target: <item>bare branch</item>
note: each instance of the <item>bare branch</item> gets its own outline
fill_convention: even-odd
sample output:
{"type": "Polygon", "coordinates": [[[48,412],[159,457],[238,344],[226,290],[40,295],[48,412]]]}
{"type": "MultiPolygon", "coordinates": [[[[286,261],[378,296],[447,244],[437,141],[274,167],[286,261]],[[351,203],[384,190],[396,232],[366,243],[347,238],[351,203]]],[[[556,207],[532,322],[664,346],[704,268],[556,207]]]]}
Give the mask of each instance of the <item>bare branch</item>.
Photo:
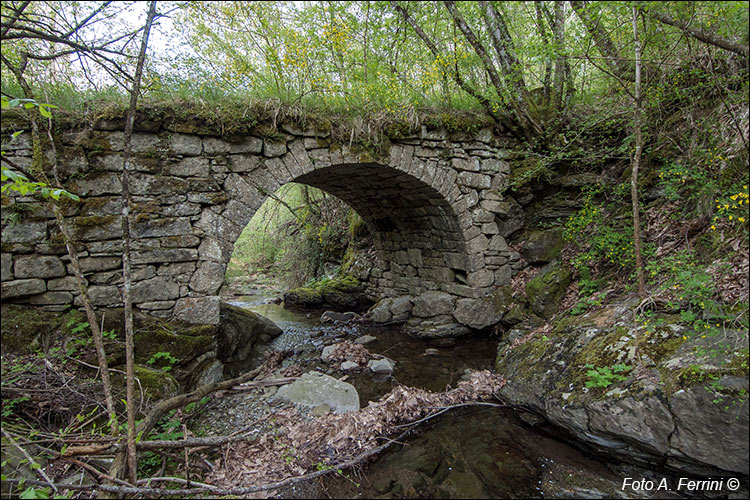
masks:
{"type": "Polygon", "coordinates": [[[665,14],[649,9],[647,14],[662,23],[679,28],[687,35],[705,43],[724,49],[745,57],[746,63],[750,51],[749,47],[721,37],[715,33],[709,32],[701,28],[697,28],[691,27],[686,23],[676,20],[665,14]]]}

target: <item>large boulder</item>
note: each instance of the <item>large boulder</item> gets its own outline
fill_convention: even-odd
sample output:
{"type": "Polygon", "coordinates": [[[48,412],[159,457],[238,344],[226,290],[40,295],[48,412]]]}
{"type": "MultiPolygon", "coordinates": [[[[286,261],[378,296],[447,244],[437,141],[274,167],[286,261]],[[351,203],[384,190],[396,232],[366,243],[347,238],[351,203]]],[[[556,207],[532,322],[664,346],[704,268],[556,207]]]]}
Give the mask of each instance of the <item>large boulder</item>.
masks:
{"type": "Polygon", "coordinates": [[[517,336],[522,342],[507,342],[499,346],[496,370],[509,381],[499,394],[509,403],[528,409],[567,431],[571,436],[620,459],[653,467],[665,467],[683,473],[706,475],[748,475],[748,383],[747,360],[748,339],[746,332],[727,330],[723,339],[734,350],[717,356],[714,338],[703,338],[681,322],[678,315],[656,314],[647,330],[632,327],[632,309],[638,302],[612,305],[585,315],[560,319],[545,334],[527,338],[530,329],[517,336]]]}
{"type": "Polygon", "coordinates": [[[497,287],[490,295],[476,299],[465,298],[457,300],[455,310],[453,313],[455,320],[459,323],[474,329],[483,329],[498,323],[507,312],[513,307],[514,303],[510,286],[497,287]]]}
{"type": "Polygon", "coordinates": [[[413,304],[412,315],[417,317],[426,318],[442,315],[448,315],[452,314],[454,307],[455,297],[447,293],[439,291],[427,291],[414,298],[413,304]]]}
{"type": "Polygon", "coordinates": [[[369,319],[374,323],[388,323],[403,322],[408,320],[414,304],[412,296],[406,295],[405,296],[391,297],[380,300],[376,305],[372,307],[368,313],[369,319]]]}
{"type": "Polygon", "coordinates": [[[284,300],[285,306],[291,306],[303,308],[318,308],[327,307],[339,311],[364,311],[373,304],[365,293],[364,286],[355,278],[346,274],[329,279],[323,279],[309,286],[301,287],[290,290],[284,294],[284,300]]]}
{"type": "Polygon", "coordinates": [[[539,274],[526,283],[526,292],[528,301],[533,312],[542,317],[551,317],[557,310],[562,300],[571,281],[572,273],[568,266],[559,262],[556,262],[546,265],[539,274]]]}
{"type": "Polygon", "coordinates": [[[217,337],[217,358],[224,363],[247,360],[254,346],[260,343],[266,343],[282,333],[282,329],[270,320],[260,315],[246,309],[222,302],[221,307],[221,321],[217,337]]]}
{"type": "Polygon", "coordinates": [[[559,256],[564,244],[561,227],[556,229],[540,230],[534,230],[530,231],[523,236],[524,242],[520,252],[524,259],[531,264],[545,264],[555,259],[559,256]]]}
{"type": "Polygon", "coordinates": [[[289,402],[312,409],[327,404],[334,413],[340,414],[352,411],[356,411],[360,408],[358,392],[351,384],[340,381],[330,376],[314,371],[303,374],[296,382],[280,387],[273,399],[276,401],[289,402]]]}

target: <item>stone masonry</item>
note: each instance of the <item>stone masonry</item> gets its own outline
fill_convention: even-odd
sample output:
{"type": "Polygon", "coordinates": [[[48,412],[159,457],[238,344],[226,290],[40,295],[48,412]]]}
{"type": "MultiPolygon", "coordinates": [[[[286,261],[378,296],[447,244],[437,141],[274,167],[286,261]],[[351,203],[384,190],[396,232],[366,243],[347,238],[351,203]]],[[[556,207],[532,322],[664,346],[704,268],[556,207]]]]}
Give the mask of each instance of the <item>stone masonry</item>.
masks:
{"type": "MultiPolygon", "coordinates": [[[[272,139],[248,135],[231,140],[164,129],[136,132],[133,137],[133,170],[131,174],[133,297],[136,308],[152,315],[214,325],[219,321],[219,292],[235,241],[261,204],[282,185],[294,181],[320,188],[344,200],[361,215],[374,235],[379,264],[370,273],[370,285],[381,298],[416,297],[431,291],[446,293],[458,303],[463,316],[496,290],[520,269],[520,256],[509,248],[500,232],[510,208],[497,193],[510,171],[509,152],[515,143],[485,128],[472,137],[423,128],[421,134],[389,141],[383,154],[355,150],[331,140],[329,133],[286,125],[272,139]]],[[[111,307],[121,305],[121,251],[120,202],[123,134],[102,122],[99,126],[61,132],[56,139],[63,184],[82,201],[69,204],[65,215],[77,241],[80,260],[95,307],[111,307]]],[[[78,290],[60,234],[50,210],[34,198],[2,196],[2,300],[62,309],[69,302],[79,306],[78,290]]],[[[13,162],[27,167],[31,161],[30,135],[26,131],[1,147],[13,162]]],[[[15,130],[3,130],[3,141],[15,130]]]]}

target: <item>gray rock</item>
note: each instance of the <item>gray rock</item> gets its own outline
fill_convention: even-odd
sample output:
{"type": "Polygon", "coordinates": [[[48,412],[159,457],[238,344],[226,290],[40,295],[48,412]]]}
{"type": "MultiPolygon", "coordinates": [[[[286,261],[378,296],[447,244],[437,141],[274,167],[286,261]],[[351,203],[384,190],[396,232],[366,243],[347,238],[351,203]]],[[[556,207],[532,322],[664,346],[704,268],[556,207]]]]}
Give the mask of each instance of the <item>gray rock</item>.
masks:
{"type": "Polygon", "coordinates": [[[525,241],[520,252],[527,261],[531,264],[544,264],[550,262],[559,256],[561,250],[564,245],[561,228],[556,228],[547,230],[534,230],[524,235],[525,241]]]}
{"type": "Polygon", "coordinates": [[[15,259],[14,270],[14,274],[16,278],[52,278],[64,276],[66,275],[65,267],[61,260],[55,256],[40,256],[34,255],[26,257],[19,257],[15,259]]]}
{"type": "Polygon", "coordinates": [[[21,279],[23,280],[2,281],[2,298],[6,299],[32,295],[38,294],[46,291],[45,281],[41,279],[21,279]]]}
{"type": "Polygon", "coordinates": [[[456,303],[456,308],[453,315],[460,324],[476,329],[483,329],[495,324],[501,320],[504,314],[512,308],[513,304],[512,291],[508,286],[496,288],[489,296],[478,299],[468,299],[470,298],[459,299],[456,303]]]}
{"type": "Polygon", "coordinates": [[[321,316],[320,320],[324,323],[342,323],[354,321],[360,317],[359,315],[353,312],[347,312],[341,313],[333,311],[325,311],[321,316]]]}
{"type": "Polygon", "coordinates": [[[209,295],[216,294],[224,281],[225,270],[225,266],[219,263],[213,262],[202,262],[190,280],[189,285],[192,290],[209,295]]]}
{"type": "Polygon", "coordinates": [[[322,351],[321,356],[321,360],[324,362],[329,363],[331,360],[331,356],[338,346],[338,344],[333,344],[326,346],[322,351]]]}
{"type": "Polygon", "coordinates": [[[160,277],[153,278],[137,282],[133,285],[131,295],[133,303],[150,302],[176,299],[180,297],[179,289],[179,285],[173,281],[160,277]]]}
{"type": "Polygon", "coordinates": [[[223,362],[227,363],[247,360],[250,356],[254,346],[276,337],[282,333],[282,329],[269,319],[246,309],[221,302],[220,308],[221,321],[217,337],[217,358],[223,362]]]}
{"type": "Polygon", "coordinates": [[[27,222],[7,226],[3,227],[2,232],[0,236],[2,243],[41,243],[45,241],[47,237],[47,225],[46,221],[38,222],[27,221],[27,222]]]}
{"type": "Polygon", "coordinates": [[[364,335],[355,339],[353,343],[363,345],[373,341],[376,340],[376,337],[369,335],[364,335]]]}
{"type": "Polygon", "coordinates": [[[360,368],[360,364],[350,361],[344,361],[341,365],[340,369],[343,371],[350,371],[355,370],[360,368]]]}
{"type": "Polygon", "coordinates": [[[449,314],[453,313],[455,297],[447,293],[438,291],[427,291],[414,298],[413,304],[412,315],[415,316],[425,318],[441,315],[449,314]]]}
{"type": "Polygon", "coordinates": [[[370,360],[367,365],[369,369],[373,372],[377,374],[389,374],[393,372],[395,366],[395,362],[387,358],[382,358],[375,360],[370,360]]]}
{"type": "Polygon", "coordinates": [[[8,253],[2,253],[0,257],[0,281],[8,281],[14,279],[12,268],[13,258],[12,254],[8,253]]]}
{"type": "Polygon", "coordinates": [[[306,372],[296,382],[280,387],[272,400],[277,401],[289,402],[310,408],[314,408],[326,403],[334,413],[339,414],[359,410],[359,396],[354,386],[318,372],[306,372]]]}
{"type": "Polygon", "coordinates": [[[196,386],[199,387],[203,385],[212,384],[221,381],[223,377],[224,364],[220,361],[215,359],[200,369],[196,378],[196,386]]]}
{"type": "Polygon", "coordinates": [[[669,401],[669,407],[678,425],[670,441],[671,449],[669,454],[712,465],[739,474],[746,474],[749,466],[748,451],[749,420],[747,400],[737,396],[718,397],[701,385],[674,393],[669,401]],[[715,404],[714,399],[722,400],[715,404]]]}
{"type": "Polygon", "coordinates": [[[555,313],[564,295],[571,280],[572,274],[570,270],[566,265],[559,263],[552,263],[547,266],[536,276],[527,282],[526,287],[526,293],[532,311],[542,317],[549,317],[555,313]]]}
{"type": "Polygon", "coordinates": [[[175,307],[174,314],[175,318],[189,323],[198,324],[208,324],[215,325],[220,323],[220,300],[218,296],[210,297],[190,297],[180,298],[175,307]]]}

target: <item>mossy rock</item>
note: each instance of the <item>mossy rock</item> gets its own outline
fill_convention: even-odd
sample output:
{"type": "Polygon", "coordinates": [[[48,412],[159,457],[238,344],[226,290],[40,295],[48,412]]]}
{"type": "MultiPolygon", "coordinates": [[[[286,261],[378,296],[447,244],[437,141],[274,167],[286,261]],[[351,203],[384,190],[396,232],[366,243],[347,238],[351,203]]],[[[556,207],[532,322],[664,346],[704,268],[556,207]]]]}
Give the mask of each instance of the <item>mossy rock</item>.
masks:
{"type": "MultiPolygon", "coordinates": [[[[216,339],[218,327],[214,325],[197,325],[176,321],[167,321],[140,313],[134,313],[135,357],[136,363],[145,363],[155,354],[159,352],[168,352],[173,357],[177,359],[175,366],[185,365],[202,354],[216,348],[216,339]]],[[[117,331],[118,340],[124,340],[123,309],[108,309],[104,314],[104,329],[117,331]]]]}
{"type": "Polygon", "coordinates": [[[526,260],[531,264],[544,264],[550,262],[559,257],[561,251],[565,243],[562,236],[562,228],[555,228],[547,230],[532,230],[523,237],[525,241],[521,249],[521,253],[526,260]]]}
{"type": "Polygon", "coordinates": [[[526,286],[526,293],[531,308],[535,313],[544,318],[552,316],[557,310],[570,282],[573,274],[567,265],[558,262],[550,264],[543,269],[541,273],[529,281],[526,286]]]}
{"type": "MultiPolygon", "coordinates": [[[[137,363],[134,367],[134,373],[140,382],[147,399],[152,400],[164,399],[178,395],[181,391],[180,383],[170,374],[160,369],[151,368],[137,363]]],[[[124,391],[125,384],[123,375],[119,373],[115,373],[112,378],[114,388],[116,392],[124,391]]],[[[135,386],[136,395],[140,394],[137,382],[135,386]]],[[[125,371],[125,366],[118,366],[117,369],[125,371]]]]}
{"type": "Polygon", "coordinates": [[[343,275],[330,279],[324,279],[314,283],[309,286],[297,288],[289,291],[284,295],[285,304],[303,308],[314,308],[327,307],[339,310],[365,310],[372,304],[363,292],[363,288],[359,280],[349,275],[343,275]]]}
{"type": "Polygon", "coordinates": [[[307,287],[300,287],[295,289],[290,290],[284,294],[284,301],[285,305],[290,305],[305,308],[315,308],[322,307],[324,303],[322,292],[313,288],[307,287]]]}
{"type": "Polygon", "coordinates": [[[66,326],[68,316],[27,306],[3,304],[1,310],[2,317],[1,328],[2,351],[20,354],[29,354],[41,348],[54,335],[66,336],[70,334],[70,328],[66,326]]]}

